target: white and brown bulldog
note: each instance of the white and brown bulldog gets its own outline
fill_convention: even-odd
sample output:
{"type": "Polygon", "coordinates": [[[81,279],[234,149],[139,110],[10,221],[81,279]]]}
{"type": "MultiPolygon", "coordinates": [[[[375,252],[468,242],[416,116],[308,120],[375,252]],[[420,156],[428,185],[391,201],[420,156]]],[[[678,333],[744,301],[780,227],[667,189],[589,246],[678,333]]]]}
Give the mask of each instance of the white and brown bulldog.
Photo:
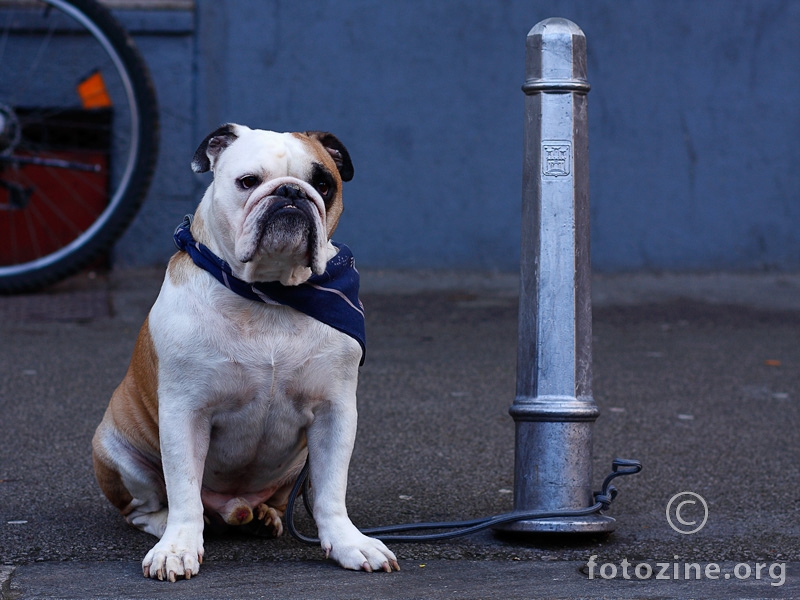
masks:
{"type": "Polygon", "coordinates": [[[363,353],[363,334],[349,330],[348,312],[364,322],[357,296],[357,276],[348,250],[329,241],[342,212],[342,182],[351,180],[354,171],[347,150],[334,135],[320,132],[278,133],[227,124],[206,137],[191,162],[194,172],[214,171],[214,178],[191,221],[175,233],[180,250],[170,261],[161,291],[139,334],[127,374],[115,392],[92,441],[95,472],[103,492],[132,525],[161,538],[142,560],[144,576],[168,580],[196,575],[203,558],[203,524],[260,525],[280,536],[288,495],[308,455],[314,491],[313,510],[323,551],[345,568],[370,571],[399,569],[395,556],[383,543],[360,533],[348,518],[345,503],[348,468],[356,432],[356,393],[358,369],[363,353]],[[356,279],[355,290],[339,290],[332,274],[337,269],[356,279]]]}

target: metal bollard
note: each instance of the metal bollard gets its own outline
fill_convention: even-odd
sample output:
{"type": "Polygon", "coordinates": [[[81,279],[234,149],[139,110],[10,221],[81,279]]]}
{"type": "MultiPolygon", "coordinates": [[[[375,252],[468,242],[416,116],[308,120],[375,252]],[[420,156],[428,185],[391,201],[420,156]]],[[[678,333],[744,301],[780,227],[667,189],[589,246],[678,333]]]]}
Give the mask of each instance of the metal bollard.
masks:
{"type": "MultiPolygon", "coordinates": [[[[592,362],[589,182],[587,96],[590,87],[586,79],[586,38],[579,27],[567,19],[551,18],[539,23],[527,34],[524,151],[521,270],[516,398],[509,411],[516,424],[514,510],[542,512],[583,509],[592,505],[592,429],[599,412],[592,396],[592,362]]],[[[520,521],[499,527],[502,532],[609,532],[615,528],[615,519],[596,514],[583,517],[561,517],[520,521]]]]}

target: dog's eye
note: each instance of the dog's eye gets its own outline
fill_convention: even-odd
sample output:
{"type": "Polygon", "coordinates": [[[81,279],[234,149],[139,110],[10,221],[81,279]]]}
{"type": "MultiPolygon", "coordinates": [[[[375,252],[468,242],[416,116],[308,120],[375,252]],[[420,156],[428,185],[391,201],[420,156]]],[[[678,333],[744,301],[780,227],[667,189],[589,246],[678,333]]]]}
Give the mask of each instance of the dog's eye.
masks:
{"type": "Polygon", "coordinates": [[[239,179],[239,183],[243,189],[250,189],[258,185],[260,181],[258,177],[254,175],[248,175],[239,179]]]}
{"type": "Polygon", "coordinates": [[[320,195],[324,197],[328,194],[330,190],[330,185],[326,182],[320,182],[316,184],[316,188],[320,195]]]}

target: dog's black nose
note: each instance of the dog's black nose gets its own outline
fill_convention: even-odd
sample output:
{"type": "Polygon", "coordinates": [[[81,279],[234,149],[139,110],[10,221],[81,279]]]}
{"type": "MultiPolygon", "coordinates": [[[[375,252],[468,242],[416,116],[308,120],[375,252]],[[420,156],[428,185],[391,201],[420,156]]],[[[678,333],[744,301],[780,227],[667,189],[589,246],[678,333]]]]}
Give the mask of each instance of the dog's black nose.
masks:
{"type": "Polygon", "coordinates": [[[304,192],[299,186],[290,184],[283,184],[275,190],[274,195],[282,197],[291,200],[297,200],[302,198],[306,198],[306,194],[304,192]]]}

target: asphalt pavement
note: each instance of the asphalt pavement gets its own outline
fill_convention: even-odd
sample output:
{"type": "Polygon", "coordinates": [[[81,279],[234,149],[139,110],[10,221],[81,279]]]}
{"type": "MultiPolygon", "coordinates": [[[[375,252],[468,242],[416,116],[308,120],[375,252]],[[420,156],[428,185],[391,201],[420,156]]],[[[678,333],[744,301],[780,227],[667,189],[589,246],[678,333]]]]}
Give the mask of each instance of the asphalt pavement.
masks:
{"type": "MultiPolygon", "coordinates": [[[[486,532],[445,542],[391,544],[403,569],[394,574],[346,572],[323,558],[321,551],[286,536],[274,541],[232,534],[207,538],[205,561],[197,578],[172,584],[143,579],[139,563],[155,539],[128,526],[102,496],[92,474],[90,441],[112,391],[124,375],[139,326],[158,292],[162,270],[140,269],[81,275],[40,294],[0,298],[0,585],[2,599],[19,598],[787,598],[800,596],[800,276],[788,274],[634,275],[594,277],[594,397],[602,413],[594,427],[594,479],[599,486],[616,456],[641,460],[642,473],[615,481],[619,494],[608,514],[617,520],[617,530],[609,536],[509,538],[486,532]],[[678,533],[667,520],[669,502],[685,511],[670,517],[706,524],[694,534],[678,533]]],[[[512,273],[362,272],[362,296],[367,312],[368,353],[359,383],[359,432],[350,471],[347,508],[357,526],[475,518],[512,509],[514,425],[507,411],[514,397],[516,363],[517,279],[512,273]]],[[[313,533],[311,522],[301,514],[298,525],[313,533]]]]}

